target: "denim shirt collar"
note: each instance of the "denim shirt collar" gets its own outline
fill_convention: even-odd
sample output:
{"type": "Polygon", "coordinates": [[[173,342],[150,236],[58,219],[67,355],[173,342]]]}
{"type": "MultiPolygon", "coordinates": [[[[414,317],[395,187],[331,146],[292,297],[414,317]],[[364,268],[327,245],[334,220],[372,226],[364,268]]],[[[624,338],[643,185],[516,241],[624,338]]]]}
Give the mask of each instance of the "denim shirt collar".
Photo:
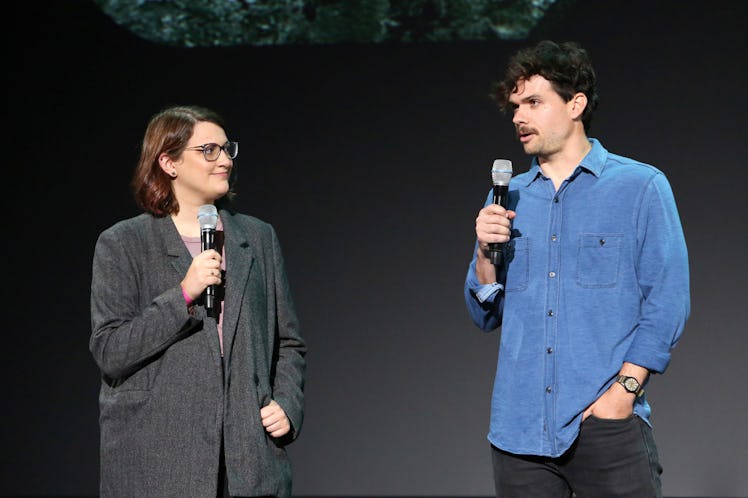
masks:
{"type": "MultiPolygon", "coordinates": [[[[605,162],[609,153],[596,138],[588,138],[592,148],[582,160],[579,165],[570,176],[571,180],[584,170],[599,178],[603,171],[605,162]]],[[[538,178],[544,176],[538,162],[537,155],[532,158],[531,166],[528,171],[526,187],[528,186],[538,178]]]]}

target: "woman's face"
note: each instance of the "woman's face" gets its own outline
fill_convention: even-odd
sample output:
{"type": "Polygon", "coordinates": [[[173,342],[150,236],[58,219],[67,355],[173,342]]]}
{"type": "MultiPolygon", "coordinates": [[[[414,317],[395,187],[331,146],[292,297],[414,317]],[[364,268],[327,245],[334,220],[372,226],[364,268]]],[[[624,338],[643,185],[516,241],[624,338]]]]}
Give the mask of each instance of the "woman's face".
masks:
{"type": "Polygon", "coordinates": [[[180,205],[189,204],[195,206],[212,203],[229,192],[229,178],[233,165],[233,161],[225,151],[221,149],[217,159],[212,161],[207,160],[201,146],[207,146],[215,149],[225,145],[228,141],[226,134],[220,126],[210,122],[198,122],[180,158],[171,164],[177,176],[173,176],[173,191],[180,205]]]}

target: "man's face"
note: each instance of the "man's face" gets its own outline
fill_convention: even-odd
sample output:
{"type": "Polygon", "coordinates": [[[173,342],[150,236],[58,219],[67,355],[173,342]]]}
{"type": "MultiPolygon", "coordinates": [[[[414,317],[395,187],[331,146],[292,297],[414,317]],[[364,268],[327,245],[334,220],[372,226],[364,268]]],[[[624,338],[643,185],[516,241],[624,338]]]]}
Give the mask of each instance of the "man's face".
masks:
{"type": "Polygon", "coordinates": [[[571,114],[571,101],[567,103],[557,94],[548,80],[539,75],[534,75],[526,80],[517,81],[517,90],[511,94],[509,100],[514,113],[512,121],[514,123],[518,138],[527,154],[547,158],[562,151],[573,131],[573,120],[571,114]]]}

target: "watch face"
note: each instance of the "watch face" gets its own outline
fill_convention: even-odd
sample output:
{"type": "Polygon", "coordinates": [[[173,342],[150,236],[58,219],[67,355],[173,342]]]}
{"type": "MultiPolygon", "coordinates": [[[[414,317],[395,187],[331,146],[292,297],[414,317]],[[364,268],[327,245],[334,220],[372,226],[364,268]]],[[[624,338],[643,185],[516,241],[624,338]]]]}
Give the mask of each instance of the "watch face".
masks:
{"type": "Polygon", "coordinates": [[[631,392],[635,392],[639,389],[639,385],[638,381],[634,378],[628,378],[624,380],[624,386],[627,390],[631,392]]]}

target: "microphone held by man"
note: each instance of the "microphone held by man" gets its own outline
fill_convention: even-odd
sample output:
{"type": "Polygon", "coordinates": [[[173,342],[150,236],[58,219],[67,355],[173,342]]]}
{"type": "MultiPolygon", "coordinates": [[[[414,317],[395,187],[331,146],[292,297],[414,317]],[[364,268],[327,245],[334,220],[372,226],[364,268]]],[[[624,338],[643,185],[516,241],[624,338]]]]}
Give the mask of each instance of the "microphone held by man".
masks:
{"type": "MultiPolygon", "coordinates": [[[[491,173],[493,185],[493,203],[499,205],[505,209],[507,208],[509,184],[513,173],[511,161],[503,159],[496,159],[493,163],[491,173]]],[[[495,266],[501,265],[503,247],[503,243],[489,243],[489,251],[491,263],[495,266]]]]}

